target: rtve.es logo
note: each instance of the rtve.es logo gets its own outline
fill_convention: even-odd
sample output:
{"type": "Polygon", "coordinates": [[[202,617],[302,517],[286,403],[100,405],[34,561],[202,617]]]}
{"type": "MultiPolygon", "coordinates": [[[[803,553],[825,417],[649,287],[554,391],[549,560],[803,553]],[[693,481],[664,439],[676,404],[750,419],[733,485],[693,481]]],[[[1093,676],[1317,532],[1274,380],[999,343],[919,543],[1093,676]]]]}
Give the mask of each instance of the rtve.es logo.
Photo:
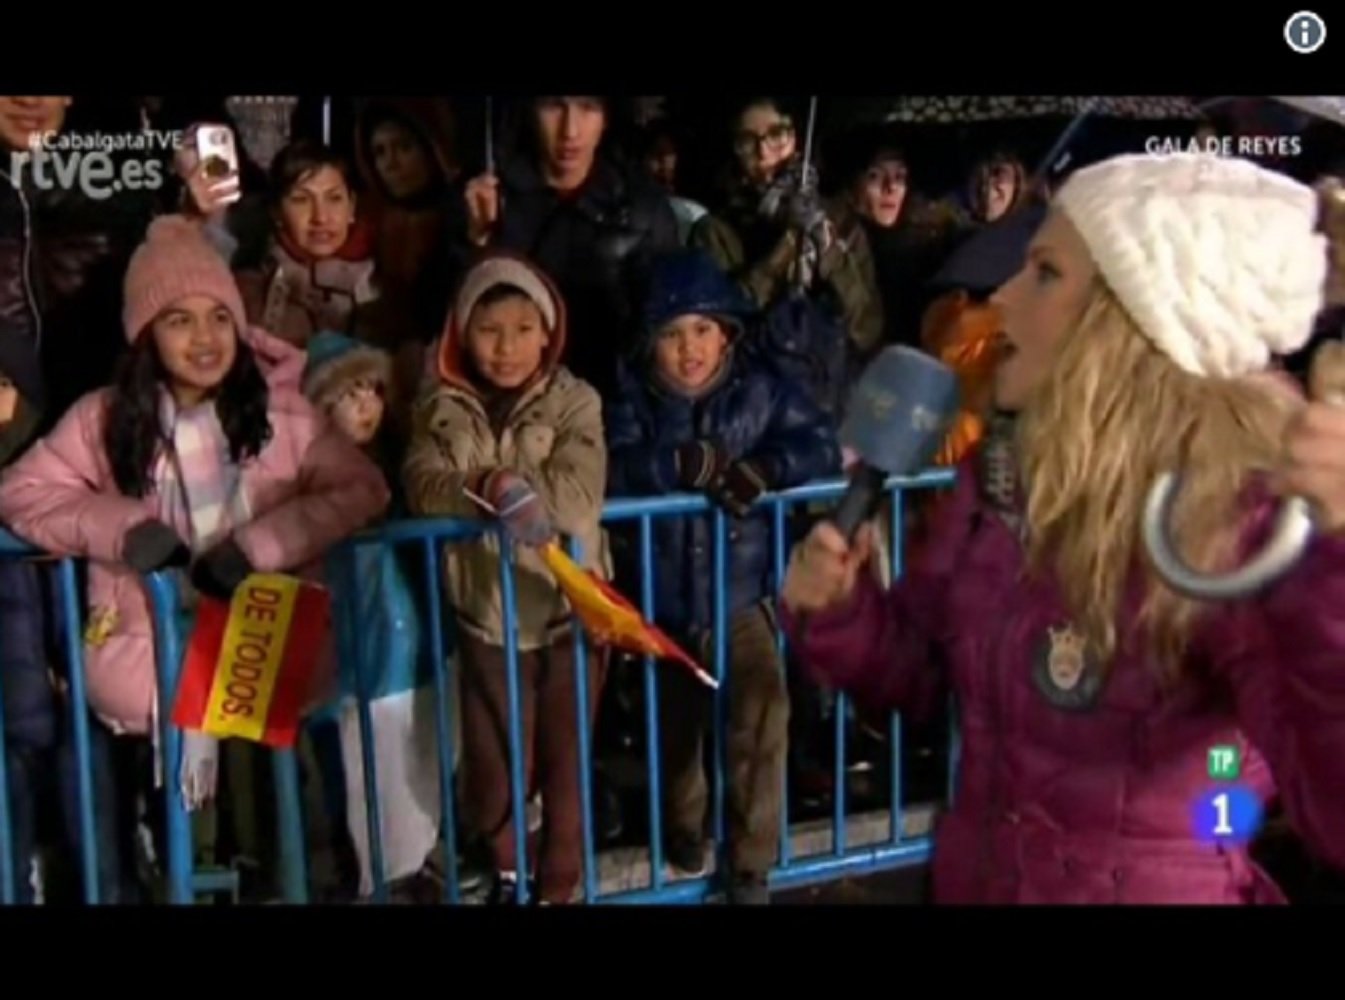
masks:
{"type": "Polygon", "coordinates": [[[18,184],[26,171],[33,186],[40,190],[77,189],[93,200],[105,200],[120,191],[158,190],[165,182],[163,163],[155,154],[180,149],[184,139],[181,131],[145,131],[136,133],[44,133],[31,135],[28,150],[10,153],[9,173],[18,184]]]}

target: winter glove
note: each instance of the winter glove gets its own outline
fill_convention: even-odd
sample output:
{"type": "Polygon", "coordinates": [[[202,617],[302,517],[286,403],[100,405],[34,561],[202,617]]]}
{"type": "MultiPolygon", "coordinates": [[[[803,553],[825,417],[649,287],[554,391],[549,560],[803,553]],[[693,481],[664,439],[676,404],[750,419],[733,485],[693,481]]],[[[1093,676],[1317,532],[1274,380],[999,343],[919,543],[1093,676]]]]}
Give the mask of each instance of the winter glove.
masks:
{"type": "Polygon", "coordinates": [[[740,518],[746,516],[759,498],[771,490],[765,473],[760,465],[751,461],[740,461],[730,464],[705,491],[713,501],[733,517],[740,518]]]}
{"type": "Polygon", "coordinates": [[[155,518],[140,523],[128,531],[123,541],[122,558],[126,565],[139,574],[146,574],[170,567],[186,567],[190,561],[190,551],[187,545],[173,528],[155,518]]]}
{"type": "Polygon", "coordinates": [[[218,544],[196,560],[191,569],[190,580],[198,593],[227,603],[231,600],[236,590],[254,570],[248,558],[232,538],[218,544]]]}
{"type": "Polygon", "coordinates": [[[494,508],[508,538],[516,544],[539,547],[552,540],[556,533],[541,497],[526,478],[510,470],[500,469],[489,474],[482,485],[483,496],[494,508]]]}
{"type": "Polygon", "coordinates": [[[679,446],[674,453],[674,459],[678,484],[685,490],[699,492],[706,490],[722,472],[727,463],[721,447],[715,442],[702,440],[679,446]]]}
{"type": "Polygon", "coordinates": [[[828,219],[815,187],[797,191],[789,200],[787,208],[789,225],[798,232],[810,238],[820,242],[828,224],[828,219]]]}
{"type": "Polygon", "coordinates": [[[183,734],[182,764],[179,777],[181,794],[187,811],[196,812],[214,798],[217,782],[219,751],[219,740],[202,732],[188,731],[183,734]]]}
{"type": "Polygon", "coordinates": [[[790,223],[794,214],[791,203],[801,194],[806,195],[811,193],[815,199],[818,176],[815,168],[809,167],[805,170],[801,158],[795,158],[792,162],[782,168],[764,191],[758,204],[758,215],[779,223],[790,223]]]}

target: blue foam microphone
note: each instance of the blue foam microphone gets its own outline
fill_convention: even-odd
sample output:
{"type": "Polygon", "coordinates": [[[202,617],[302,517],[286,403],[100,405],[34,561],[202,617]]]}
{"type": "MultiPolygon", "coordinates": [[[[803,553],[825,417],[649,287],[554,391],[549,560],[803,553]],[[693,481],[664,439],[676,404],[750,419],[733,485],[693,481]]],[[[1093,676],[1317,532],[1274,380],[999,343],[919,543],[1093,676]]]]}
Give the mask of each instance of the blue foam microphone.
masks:
{"type": "Polygon", "coordinates": [[[860,526],[877,513],[887,477],[912,475],[928,466],[943,443],[959,405],[958,380],[953,370],[928,354],[906,346],[892,346],[879,353],[854,385],[840,433],[840,442],[860,457],[851,472],[850,483],[832,520],[847,539],[852,541],[860,526]]]}

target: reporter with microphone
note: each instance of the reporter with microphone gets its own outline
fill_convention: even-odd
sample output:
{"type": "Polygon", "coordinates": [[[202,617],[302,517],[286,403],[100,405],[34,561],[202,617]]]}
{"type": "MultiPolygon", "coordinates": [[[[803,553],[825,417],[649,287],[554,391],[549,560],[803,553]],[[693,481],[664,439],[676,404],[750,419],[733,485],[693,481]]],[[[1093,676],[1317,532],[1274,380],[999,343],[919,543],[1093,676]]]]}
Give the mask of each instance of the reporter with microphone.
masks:
{"type": "MultiPolygon", "coordinates": [[[[885,593],[863,569],[875,542],[851,508],[815,529],[793,554],[782,592],[784,626],[797,653],[819,678],[872,707],[919,715],[938,709],[947,686],[955,693],[963,742],[954,801],[936,830],[933,861],[936,903],[1265,903],[1286,897],[1247,854],[1266,802],[1277,796],[1309,851],[1332,867],[1345,864],[1345,589],[1345,413],[1327,401],[1341,387],[1316,380],[1311,404],[1285,392],[1271,359],[1302,347],[1325,300],[1329,240],[1318,231],[1322,205],[1315,191],[1245,161],[1197,155],[1120,157],[1080,170],[1061,189],[1018,274],[996,293],[1004,331],[991,431],[958,469],[958,483],[898,582],[885,593]],[[1168,586],[1141,545],[1149,486],[1166,472],[1180,472],[1181,491],[1168,526],[1177,550],[1201,571],[1225,571],[1262,545],[1284,492],[1307,500],[1318,530],[1295,569],[1251,597],[1211,604],[1168,586]]],[[[871,460],[881,441],[855,449],[871,460]]]]}

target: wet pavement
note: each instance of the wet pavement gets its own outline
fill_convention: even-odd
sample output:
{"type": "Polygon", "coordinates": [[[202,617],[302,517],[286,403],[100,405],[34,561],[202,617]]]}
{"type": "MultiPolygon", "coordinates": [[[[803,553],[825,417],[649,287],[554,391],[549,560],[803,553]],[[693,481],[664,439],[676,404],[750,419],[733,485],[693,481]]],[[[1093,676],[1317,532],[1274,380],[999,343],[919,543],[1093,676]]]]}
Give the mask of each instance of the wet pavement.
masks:
{"type": "Polygon", "coordinates": [[[860,878],[844,880],[775,894],[772,901],[777,905],[915,905],[927,902],[928,868],[923,866],[904,868],[860,878]]]}

